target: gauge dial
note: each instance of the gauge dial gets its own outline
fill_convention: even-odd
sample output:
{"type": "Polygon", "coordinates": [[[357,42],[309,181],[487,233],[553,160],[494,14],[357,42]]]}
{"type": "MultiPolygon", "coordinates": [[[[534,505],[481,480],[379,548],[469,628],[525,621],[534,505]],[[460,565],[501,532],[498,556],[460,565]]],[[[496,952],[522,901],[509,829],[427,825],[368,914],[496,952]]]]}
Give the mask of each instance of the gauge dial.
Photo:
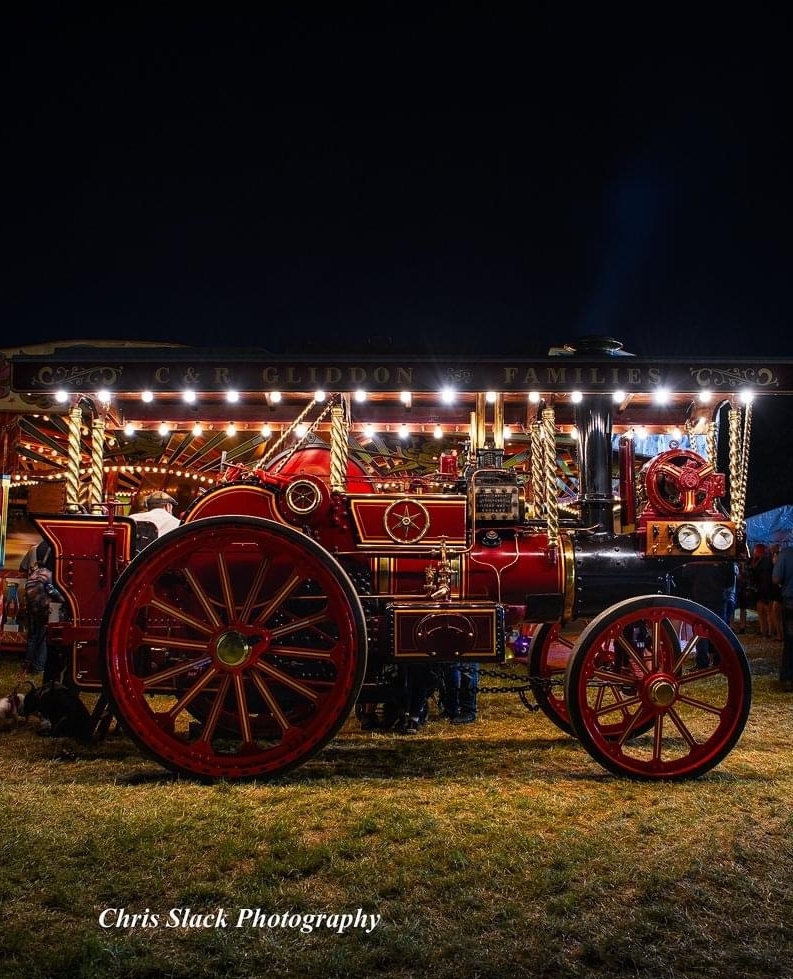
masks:
{"type": "Polygon", "coordinates": [[[683,524],[677,529],[676,536],[677,544],[683,551],[690,552],[696,551],[700,546],[702,539],[699,530],[692,524],[683,524]]]}
{"type": "Polygon", "coordinates": [[[731,529],[724,525],[717,525],[708,537],[708,543],[713,550],[722,552],[730,549],[734,542],[734,535],[731,529]]]}

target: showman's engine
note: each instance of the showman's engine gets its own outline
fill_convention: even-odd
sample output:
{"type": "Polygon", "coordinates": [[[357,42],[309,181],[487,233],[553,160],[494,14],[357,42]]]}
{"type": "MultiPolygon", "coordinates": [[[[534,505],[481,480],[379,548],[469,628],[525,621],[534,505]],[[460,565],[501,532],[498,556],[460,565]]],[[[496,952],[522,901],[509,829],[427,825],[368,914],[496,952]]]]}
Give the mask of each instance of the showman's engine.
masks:
{"type": "Polygon", "coordinates": [[[274,777],[299,765],[329,742],[351,714],[372,715],[385,731],[401,716],[412,670],[453,662],[482,664],[482,676],[507,674],[561,729],[575,734],[600,763],[615,773],[648,780],[694,777],[720,762],[739,739],[750,707],[750,680],[746,656],[736,637],[715,612],[680,596],[686,566],[731,572],[738,552],[741,518],[724,510],[725,478],[710,461],[690,449],[671,447],[648,462],[637,475],[631,438],[619,441],[617,498],[612,473],[612,398],[593,393],[576,407],[579,483],[575,501],[559,502],[553,410],[540,404],[527,465],[513,466],[502,445],[483,438],[485,399],[479,397],[468,443],[440,453],[434,471],[380,480],[349,455],[348,402],[339,396],[331,412],[330,445],[301,446],[278,465],[227,468],[222,482],[190,503],[181,527],[135,553],[135,528],[128,519],[71,514],[37,519],[56,552],[56,583],[69,598],[70,616],[53,628],[53,640],[70,653],[74,681],[84,690],[102,690],[104,712],[116,715],[141,748],[170,769],[199,778],[274,777]]]}

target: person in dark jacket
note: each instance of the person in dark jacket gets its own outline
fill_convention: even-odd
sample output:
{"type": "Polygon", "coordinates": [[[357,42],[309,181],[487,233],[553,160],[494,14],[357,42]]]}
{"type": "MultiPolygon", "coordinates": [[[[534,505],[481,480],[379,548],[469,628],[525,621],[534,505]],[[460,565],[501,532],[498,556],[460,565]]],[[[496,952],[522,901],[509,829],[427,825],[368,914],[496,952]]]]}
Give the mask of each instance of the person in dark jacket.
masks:
{"type": "Polygon", "coordinates": [[[784,642],[780,664],[779,678],[782,691],[787,692],[793,692],[793,548],[788,547],[781,550],[773,566],[772,580],[781,588],[784,642]]]}
{"type": "Polygon", "coordinates": [[[772,579],[773,564],[770,552],[764,544],[758,543],[753,547],[750,569],[750,585],[756,597],[756,608],[758,620],[758,627],[760,635],[766,638],[771,638],[773,629],[773,604],[775,596],[775,589],[772,579]]]}
{"type": "MultiPolygon", "coordinates": [[[[735,586],[735,564],[731,562],[716,562],[704,561],[690,563],[683,567],[681,579],[682,589],[685,596],[711,610],[721,618],[724,611],[724,590],[735,586]]],[[[716,656],[711,655],[710,642],[702,637],[697,643],[696,652],[697,667],[706,668],[717,663],[716,656]]]]}

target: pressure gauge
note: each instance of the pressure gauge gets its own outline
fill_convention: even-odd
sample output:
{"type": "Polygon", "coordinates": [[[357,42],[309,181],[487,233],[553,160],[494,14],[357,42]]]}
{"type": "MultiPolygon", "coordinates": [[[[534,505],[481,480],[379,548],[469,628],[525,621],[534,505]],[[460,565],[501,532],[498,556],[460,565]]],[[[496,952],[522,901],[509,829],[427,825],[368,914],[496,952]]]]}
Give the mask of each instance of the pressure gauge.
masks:
{"type": "Polygon", "coordinates": [[[692,524],[685,523],[679,526],[676,533],[676,537],[677,543],[681,550],[688,552],[694,552],[700,547],[702,538],[698,529],[692,524]]]}
{"type": "Polygon", "coordinates": [[[717,525],[710,534],[707,539],[710,546],[714,551],[723,552],[728,550],[733,546],[734,540],[734,535],[732,531],[728,526],[722,525],[717,525]]]}

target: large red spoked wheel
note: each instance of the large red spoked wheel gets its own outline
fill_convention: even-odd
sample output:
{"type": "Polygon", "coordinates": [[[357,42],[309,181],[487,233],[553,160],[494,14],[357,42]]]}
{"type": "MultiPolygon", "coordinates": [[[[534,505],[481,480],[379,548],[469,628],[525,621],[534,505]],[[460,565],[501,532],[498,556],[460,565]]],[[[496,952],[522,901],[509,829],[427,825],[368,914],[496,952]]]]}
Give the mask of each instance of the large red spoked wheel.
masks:
{"type": "Polygon", "coordinates": [[[574,732],[593,757],[614,774],[649,780],[658,779],[677,780],[699,776],[719,763],[736,744],[744,728],[751,704],[751,678],[747,657],[737,637],[714,613],[688,600],[660,595],[625,600],[602,613],[583,630],[568,670],[564,696],[574,732]],[[708,666],[697,667],[697,650],[708,659],[708,666]],[[622,725],[620,736],[614,738],[614,723],[622,725]]]}
{"type": "Polygon", "coordinates": [[[99,641],[106,686],[114,711],[133,740],[150,756],[173,771],[206,780],[277,776],[292,769],[314,755],[335,735],[354,707],[365,672],[367,639],[363,610],[352,583],[337,562],[318,544],[297,531],[266,520],[242,517],[215,517],[184,525],[156,540],[125,571],[114,588],[103,622],[99,641]]]}

